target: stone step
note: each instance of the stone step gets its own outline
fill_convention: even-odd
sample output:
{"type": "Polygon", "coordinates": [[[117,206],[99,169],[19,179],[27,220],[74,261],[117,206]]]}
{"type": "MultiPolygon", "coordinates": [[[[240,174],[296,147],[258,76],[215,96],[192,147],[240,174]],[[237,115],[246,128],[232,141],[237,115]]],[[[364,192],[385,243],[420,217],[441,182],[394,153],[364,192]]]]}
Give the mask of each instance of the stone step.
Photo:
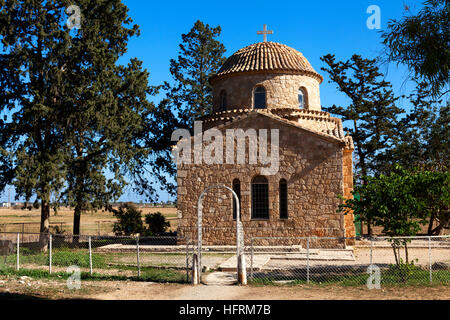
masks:
{"type": "Polygon", "coordinates": [[[236,273],[224,272],[214,272],[210,273],[202,274],[202,277],[201,282],[205,285],[233,285],[237,284],[237,275],[236,273]]]}
{"type": "MultiPolygon", "coordinates": [[[[232,271],[237,272],[237,257],[235,254],[234,256],[228,259],[219,265],[218,270],[223,271],[232,271]]],[[[271,255],[254,255],[253,260],[253,269],[256,270],[260,270],[264,265],[268,263],[271,257],[271,255]]],[[[245,255],[246,266],[247,270],[250,270],[251,264],[251,256],[249,255],[245,255]]]]}
{"type": "MultiPolygon", "coordinates": [[[[355,261],[354,255],[352,251],[321,251],[317,254],[313,255],[309,254],[309,260],[314,261],[355,261]]],[[[308,258],[307,254],[284,254],[282,255],[274,255],[269,258],[272,260],[307,260],[308,258]]]]}

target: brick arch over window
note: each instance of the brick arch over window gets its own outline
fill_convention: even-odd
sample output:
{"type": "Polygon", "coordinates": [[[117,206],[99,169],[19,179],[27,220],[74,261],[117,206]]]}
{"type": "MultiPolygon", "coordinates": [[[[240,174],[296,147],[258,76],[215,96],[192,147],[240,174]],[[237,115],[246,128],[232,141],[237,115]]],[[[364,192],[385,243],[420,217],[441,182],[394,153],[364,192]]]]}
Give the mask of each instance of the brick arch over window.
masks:
{"type": "Polygon", "coordinates": [[[252,219],[269,219],[269,184],[267,178],[263,176],[257,176],[252,179],[251,186],[251,200],[252,208],[251,206],[252,219]]]}

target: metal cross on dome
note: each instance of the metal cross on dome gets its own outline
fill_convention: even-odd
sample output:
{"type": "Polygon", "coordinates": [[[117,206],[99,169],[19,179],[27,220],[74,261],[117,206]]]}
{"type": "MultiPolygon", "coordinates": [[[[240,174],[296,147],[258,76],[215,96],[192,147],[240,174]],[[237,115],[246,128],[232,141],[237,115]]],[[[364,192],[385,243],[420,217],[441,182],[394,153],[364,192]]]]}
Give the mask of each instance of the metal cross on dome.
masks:
{"type": "Polygon", "coordinates": [[[265,23],[263,26],[263,31],[257,31],[258,36],[259,35],[263,35],[263,41],[266,42],[267,40],[267,34],[273,34],[273,30],[267,30],[267,26],[265,23]]]}

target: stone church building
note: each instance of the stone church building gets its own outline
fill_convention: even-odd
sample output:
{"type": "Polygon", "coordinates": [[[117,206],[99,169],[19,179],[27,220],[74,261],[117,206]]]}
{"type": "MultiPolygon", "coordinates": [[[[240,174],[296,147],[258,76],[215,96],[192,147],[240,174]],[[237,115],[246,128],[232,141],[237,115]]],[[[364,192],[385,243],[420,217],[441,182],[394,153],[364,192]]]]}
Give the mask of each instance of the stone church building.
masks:
{"type": "MultiPolygon", "coordinates": [[[[321,110],[320,87],[323,79],[300,52],[283,44],[264,41],[242,48],[227,59],[222,68],[210,80],[213,90],[214,113],[201,119],[203,132],[213,128],[223,133],[223,145],[225,150],[225,133],[231,129],[253,130],[267,129],[268,133],[278,129],[278,162],[277,171],[264,175],[263,165],[259,163],[249,163],[250,154],[249,138],[246,142],[245,163],[195,163],[177,163],[178,200],[178,237],[197,238],[197,201],[204,189],[213,185],[221,184],[232,188],[240,198],[241,213],[245,242],[249,243],[251,237],[355,237],[355,231],[352,214],[345,215],[336,212],[341,201],[338,196],[350,197],[353,183],[352,161],[353,143],[351,137],[344,135],[341,120],[321,110]]],[[[234,245],[236,240],[236,205],[230,191],[223,189],[214,189],[207,193],[203,202],[203,245],[234,245]]],[[[273,151],[269,145],[266,152],[273,151]]]]}

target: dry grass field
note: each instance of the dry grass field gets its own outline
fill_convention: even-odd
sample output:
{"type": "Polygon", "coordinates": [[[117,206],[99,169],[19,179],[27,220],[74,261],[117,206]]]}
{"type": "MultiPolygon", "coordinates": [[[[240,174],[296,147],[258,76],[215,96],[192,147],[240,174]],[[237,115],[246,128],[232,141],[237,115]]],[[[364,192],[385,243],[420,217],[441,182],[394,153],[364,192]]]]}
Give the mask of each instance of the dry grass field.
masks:
{"type": "MultiPolygon", "coordinates": [[[[39,232],[40,216],[40,210],[28,210],[5,208],[0,208],[0,232],[39,232]]],[[[88,212],[83,214],[81,218],[81,233],[87,235],[112,235],[113,224],[118,220],[109,212],[100,210],[95,212],[88,212]]],[[[50,223],[52,230],[56,226],[63,229],[67,233],[72,233],[73,225],[73,209],[69,208],[60,208],[57,214],[51,211],[50,223]]],[[[175,231],[177,227],[177,215],[176,208],[172,207],[146,207],[141,209],[143,219],[147,213],[161,212],[170,223],[170,231],[175,231]]]]}

